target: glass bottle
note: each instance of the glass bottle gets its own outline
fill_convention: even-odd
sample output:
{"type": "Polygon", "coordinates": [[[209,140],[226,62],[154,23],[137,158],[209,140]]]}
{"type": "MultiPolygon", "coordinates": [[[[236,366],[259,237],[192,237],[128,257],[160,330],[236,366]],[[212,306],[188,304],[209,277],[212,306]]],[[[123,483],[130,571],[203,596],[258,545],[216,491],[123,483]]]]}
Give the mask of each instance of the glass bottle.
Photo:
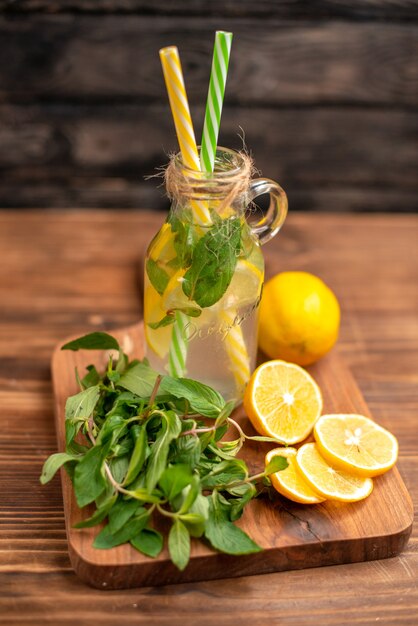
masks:
{"type": "Polygon", "coordinates": [[[256,360],[258,313],[264,278],[264,263],[261,246],[277,234],[287,215],[287,199],[284,191],[276,182],[265,178],[251,179],[251,161],[247,156],[230,149],[217,147],[214,172],[209,174],[194,171],[185,166],[179,153],[172,159],[166,174],[167,191],[173,202],[167,219],[148,247],[145,263],[144,298],[144,320],[146,343],[146,356],[154,369],[162,373],[193,378],[215,388],[228,400],[240,401],[256,360]],[[246,220],[253,199],[262,194],[270,194],[270,206],[264,217],[255,224],[246,220]]]}

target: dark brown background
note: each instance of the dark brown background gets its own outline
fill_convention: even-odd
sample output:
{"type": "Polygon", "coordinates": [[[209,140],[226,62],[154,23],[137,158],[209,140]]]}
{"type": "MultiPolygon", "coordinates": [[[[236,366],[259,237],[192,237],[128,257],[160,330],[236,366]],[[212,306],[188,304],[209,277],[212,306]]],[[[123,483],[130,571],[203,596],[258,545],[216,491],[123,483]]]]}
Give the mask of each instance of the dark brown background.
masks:
{"type": "Polygon", "coordinates": [[[167,208],[167,203],[154,180],[146,181],[144,176],[166,161],[166,152],[177,148],[157,51],[169,43],[179,45],[197,136],[201,131],[215,29],[232,30],[234,37],[220,143],[238,149],[240,126],[262,174],[278,180],[288,192],[291,209],[406,211],[416,211],[418,151],[418,1],[365,0],[354,2],[333,1],[219,0],[0,0],[0,207],[88,207],[167,208]]]}

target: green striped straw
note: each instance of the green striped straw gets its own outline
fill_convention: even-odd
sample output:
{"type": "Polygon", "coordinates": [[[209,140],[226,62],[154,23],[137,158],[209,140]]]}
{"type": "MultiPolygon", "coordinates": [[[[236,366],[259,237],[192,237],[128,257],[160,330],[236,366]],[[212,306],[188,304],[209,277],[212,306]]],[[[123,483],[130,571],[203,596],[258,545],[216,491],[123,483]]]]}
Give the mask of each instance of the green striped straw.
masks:
{"type": "Polygon", "coordinates": [[[187,348],[187,342],[185,338],[184,333],[187,322],[187,316],[180,311],[176,311],[175,316],[175,321],[172,327],[172,332],[169,353],[169,375],[176,377],[181,377],[185,375],[186,368],[187,348]]]}
{"type": "Polygon", "coordinates": [[[215,40],[212,65],[205,116],[201,146],[200,160],[202,171],[209,172],[213,172],[222,111],[223,102],[233,34],[229,32],[217,31],[215,36],[215,40]]]}

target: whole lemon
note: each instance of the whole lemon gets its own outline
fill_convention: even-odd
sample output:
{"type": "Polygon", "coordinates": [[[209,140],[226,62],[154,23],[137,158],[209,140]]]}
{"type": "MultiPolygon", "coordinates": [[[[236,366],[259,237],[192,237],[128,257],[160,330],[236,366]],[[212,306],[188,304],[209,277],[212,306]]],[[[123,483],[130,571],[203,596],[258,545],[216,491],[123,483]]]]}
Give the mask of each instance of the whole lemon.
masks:
{"type": "Polygon", "coordinates": [[[309,273],[300,271],[279,273],[265,284],[260,308],[259,345],[263,352],[272,359],[280,359],[302,365],[309,365],[325,355],[334,345],[338,337],[340,321],[340,308],[336,297],[329,287],[318,277],[309,273]]]}

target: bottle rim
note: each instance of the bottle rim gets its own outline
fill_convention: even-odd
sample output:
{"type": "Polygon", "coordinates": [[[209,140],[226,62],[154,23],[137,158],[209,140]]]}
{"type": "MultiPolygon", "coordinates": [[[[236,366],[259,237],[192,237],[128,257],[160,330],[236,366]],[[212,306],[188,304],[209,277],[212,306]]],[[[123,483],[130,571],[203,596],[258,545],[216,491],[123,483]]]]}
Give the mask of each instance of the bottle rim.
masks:
{"type": "MultiPolygon", "coordinates": [[[[178,175],[193,179],[194,184],[199,181],[204,182],[210,179],[214,180],[225,181],[242,174],[244,169],[248,169],[247,160],[247,156],[233,149],[217,146],[215,157],[214,172],[199,172],[203,177],[196,177],[197,171],[184,163],[181,152],[177,153],[172,159],[178,175]]],[[[199,155],[200,156],[201,145],[197,146],[199,155]]]]}

